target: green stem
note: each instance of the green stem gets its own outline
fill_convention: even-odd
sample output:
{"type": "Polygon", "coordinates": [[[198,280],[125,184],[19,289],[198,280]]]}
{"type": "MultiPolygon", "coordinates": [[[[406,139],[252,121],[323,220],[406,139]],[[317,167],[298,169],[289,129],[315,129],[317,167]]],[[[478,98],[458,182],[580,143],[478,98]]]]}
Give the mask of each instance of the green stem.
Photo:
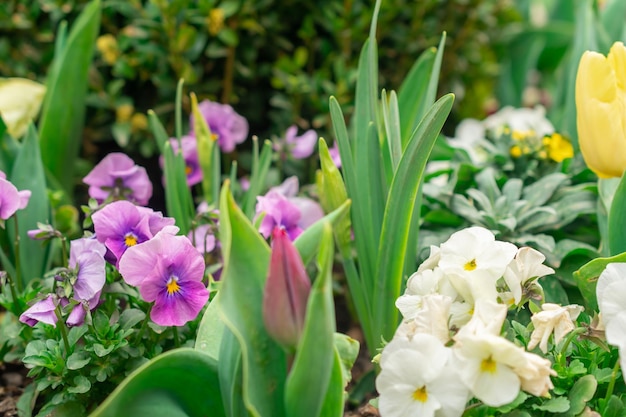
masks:
{"type": "Polygon", "coordinates": [[[568,335],[564,341],[559,353],[559,361],[562,366],[566,366],[565,365],[566,352],[571,342],[579,335],[587,331],[584,327],[578,327],[568,334],[568,335]]]}
{"type": "Polygon", "coordinates": [[[71,351],[70,349],[70,345],[68,340],[67,329],[66,325],[63,319],[60,304],[58,304],[55,309],[55,313],[57,317],[57,325],[62,337],[66,352],[66,355],[69,356],[71,351]]]}
{"type": "Polygon", "coordinates": [[[178,348],[180,347],[180,340],[178,330],[176,326],[172,326],[174,339],[175,347],[178,348]]]}
{"type": "Polygon", "coordinates": [[[14,225],[15,239],[14,243],[15,247],[15,270],[16,272],[15,281],[16,289],[20,294],[23,290],[23,286],[20,269],[20,240],[18,222],[17,215],[13,217],[14,221],[14,225]]]}
{"type": "Polygon", "coordinates": [[[17,291],[15,287],[15,283],[10,274],[6,273],[8,284],[10,288],[12,300],[12,311],[15,316],[19,317],[23,311],[21,299],[18,296],[17,291]]]}
{"type": "Polygon", "coordinates": [[[135,339],[135,344],[139,344],[140,341],[147,326],[148,322],[150,319],[150,313],[152,306],[151,304],[146,312],[146,315],[138,332],[135,339]]]}
{"type": "MultiPolygon", "coordinates": [[[[612,371],[611,378],[607,388],[607,392],[605,398],[605,407],[607,407],[610,399],[613,394],[614,389],[616,381],[620,367],[620,361],[621,360],[617,359],[612,371]]],[[[604,409],[602,414],[603,416],[604,414],[604,409]]]]}
{"type": "Polygon", "coordinates": [[[68,258],[66,244],[67,240],[65,236],[61,236],[60,238],[61,242],[62,260],[64,268],[68,268],[69,264],[69,260],[68,258]]]}

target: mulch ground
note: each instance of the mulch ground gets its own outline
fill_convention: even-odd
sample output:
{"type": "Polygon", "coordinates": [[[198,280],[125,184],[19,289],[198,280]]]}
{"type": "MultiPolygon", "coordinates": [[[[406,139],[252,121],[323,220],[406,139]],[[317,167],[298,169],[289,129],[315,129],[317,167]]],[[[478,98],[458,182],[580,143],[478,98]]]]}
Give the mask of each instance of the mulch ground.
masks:
{"type": "Polygon", "coordinates": [[[17,364],[0,363],[0,416],[9,417],[17,416],[17,402],[29,380],[26,377],[27,370],[22,366],[17,364]]]}

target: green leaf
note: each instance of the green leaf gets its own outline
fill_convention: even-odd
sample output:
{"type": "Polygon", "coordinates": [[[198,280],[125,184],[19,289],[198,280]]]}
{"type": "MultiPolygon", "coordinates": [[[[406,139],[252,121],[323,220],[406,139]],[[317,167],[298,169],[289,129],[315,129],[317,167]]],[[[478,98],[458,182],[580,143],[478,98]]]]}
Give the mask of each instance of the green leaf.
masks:
{"type": "Polygon", "coordinates": [[[575,382],[568,395],[569,400],[571,405],[566,415],[569,416],[578,416],[584,409],[588,401],[589,401],[593,398],[597,388],[597,382],[593,375],[584,375],[575,382]]]}
{"type": "Polygon", "coordinates": [[[124,415],[131,415],[139,417],[163,417],[176,416],[199,417],[206,416],[221,417],[225,415],[220,393],[220,388],[215,360],[207,355],[189,348],[180,348],[160,355],[143,365],[127,377],[101,405],[89,417],[116,417],[124,415]],[[155,402],[160,407],[151,407],[155,402]]]}
{"type": "Polygon", "coordinates": [[[59,182],[68,195],[72,195],[74,176],[74,162],[77,158],[80,147],[86,106],[85,101],[88,84],[88,75],[94,51],[95,43],[100,28],[101,8],[101,0],[92,0],[83,10],[72,26],[60,54],[56,54],[46,82],[47,92],[44,102],[39,128],[41,139],[41,150],[45,167],[59,182]]]}
{"type": "Polygon", "coordinates": [[[68,369],[73,370],[77,370],[82,368],[90,362],[90,355],[84,351],[79,351],[81,352],[76,352],[71,355],[67,358],[67,362],[66,365],[68,369]]]}
{"type": "MultiPolygon", "coordinates": [[[[287,379],[285,389],[285,407],[287,416],[318,417],[323,405],[323,401],[329,386],[333,366],[334,352],[335,315],[332,291],[332,271],[334,250],[332,229],[329,223],[325,221],[318,257],[319,272],[313,285],[307,304],[306,317],[302,336],[298,345],[293,365],[287,379]]],[[[343,387],[339,378],[339,390],[343,387]]]]}
{"type": "Polygon", "coordinates": [[[286,376],[286,356],[284,351],[266,332],[262,317],[262,301],[267,271],[269,266],[270,248],[242,211],[237,207],[229,188],[229,182],[225,182],[220,198],[220,233],[224,263],[221,293],[219,303],[221,319],[238,340],[241,349],[243,376],[241,395],[248,410],[253,416],[280,417],[285,415],[283,400],[284,381],[286,376]]]}
{"type": "Polygon", "coordinates": [[[255,211],[256,198],[261,192],[264,186],[271,162],[273,153],[272,142],[267,140],[263,142],[263,147],[259,157],[258,144],[258,139],[254,137],[252,138],[253,144],[252,169],[250,176],[250,185],[248,190],[245,195],[242,205],[244,212],[249,219],[253,219],[255,211]]]}
{"type": "Polygon", "coordinates": [[[568,411],[570,407],[570,401],[565,397],[556,397],[539,404],[533,404],[532,408],[536,410],[545,411],[552,413],[562,413],[568,411]]]}
{"type": "MultiPolygon", "coordinates": [[[[398,313],[393,301],[400,295],[409,231],[406,225],[410,224],[417,193],[430,152],[439,133],[452,107],[454,96],[450,93],[434,103],[418,126],[407,146],[394,177],[385,209],[382,231],[378,247],[376,283],[371,289],[373,296],[373,317],[376,321],[377,341],[381,336],[390,341],[398,322],[398,313]]],[[[377,346],[368,346],[372,351],[377,346]]]]}
{"type": "Polygon", "coordinates": [[[218,360],[220,347],[224,330],[224,325],[219,316],[218,300],[220,296],[220,292],[218,292],[208,306],[203,316],[197,331],[195,343],[195,349],[199,350],[217,360],[218,360]]]}
{"type": "Polygon", "coordinates": [[[589,306],[595,310],[597,310],[596,288],[598,279],[601,274],[609,263],[618,262],[626,262],[626,252],[615,256],[606,258],[597,258],[592,260],[573,273],[574,278],[578,287],[589,306]]]}
{"type": "Polygon", "coordinates": [[[608,239],[610,255],[615,255],[626,251],[626,216],[623,215],[626,213],[626,175],[623,175],[616,190],[615,191],[608,216],[608,239]]]}
{"type": "Polygon", "coordinates": [[[195,216],[191,191],[187,184],[185,169],[185,163],[181,152],[175,154],[169,142],[166,142],[164,148],[164,162],[165,194],[166,206],[169,216],[175,218],[176,224],[180,229],[181,235],[186,235],[189,231],[191,220],[195,216]]]}
{"type": "MultiPolygon", "coordinates": [[[[191,96],[193,120],[193,127],[197,139],[198,159],[202,172],[202,187],[205,200],[209,205],[216,204],[219,191],[219,184],[216,190],[213,190],[214,181],[212,180],[216,172],[213,167],[213,152],[218,152],[215,146],[216,142],[208,125],[205,118],[200,112],[196,95],[192,92],[191,96]]],[[[219,169],[217,173],[219,177],[219,169]]]]}
{"type": "MultiPolygon", "coordinates": [[[[50,246],[42,246],[41,242],[30,239],[27,234],[28,230],[37,229],[37,222],[45,222],[51,220],[51,213],[47,190],[44,170],[39,147],[39,141],[35,127],[31,123],[15,161],[9,179],[19,190],[31,190],[31,195],[27,207],[16,214],[19,229],[20,245],[20,263],[21,281],[18,285],[25,284],[35,278],[42,277],[48,266],[50,246]]],[[[15,239],[15,230],[14,219],[10,219],[7,223],[7,231],[12,243],[15,239]]]]}
{"type": "Polygon", "coordinates": [[[323,401],[322,408],[318,416],[331,417],[342,417],[344,414],[345,403],[344,398],[345,394],[344,390],[343,367],[340,356],[336,348],[333,351],[333,360],[331,373],[327,391],[323,401]]]}

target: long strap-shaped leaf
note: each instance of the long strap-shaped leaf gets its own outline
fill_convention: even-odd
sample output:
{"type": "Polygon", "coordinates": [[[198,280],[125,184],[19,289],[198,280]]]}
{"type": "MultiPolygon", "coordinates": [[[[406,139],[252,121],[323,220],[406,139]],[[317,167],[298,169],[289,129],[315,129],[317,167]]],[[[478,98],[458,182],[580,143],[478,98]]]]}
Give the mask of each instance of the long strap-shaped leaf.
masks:
{"type": "Polygon", "coordinates": [[[166,417],[177,416],[200,417],[204,416],[221,417],[225,416],[220,392],[216,361],[204,353],[188,348],[181,348],[161,355],[150,361],[128,376],[102,404],[92,413],[89,417],[116,417],[123,416],[148,417],[166,417]]]}
{"type": "Polygon", "coordinates": [[[623,175],[615,192],[608,216],[608,238],[610,255],[613,256],[621,253],[626,252],[626,175],[623,175]]]}
{"type": "MultiPolygon", "coordinates": [[[[376,328],[381,336],[388,340],[392,337],[398,321],[398,313],[393,301],[400,295],[401,284],[403,277],[403,266],[405,261],[409,230],[416,196],[430,152],[451,109],[455,95],[449,94],[440,99],[432,106],[418,126],[408,143],[393,180],[386,205],[382,231],[379,246],[376,287],[373,291],[374,298],[373,307],[373,317],[376,322],[376,328]]],[[[369,349],[375,349],[374,345],[369,349]]]]}
{"type": "Polygon", "coordinates": [[[281,417],[285,416],[283,397],[287,363],[286,356],[283,350],[266,332],[262,317],[262,299],[270,257],[270,248],[259,233],[236,204],[230,191],[229,182],[225,182],[220,198],[220,235],[224,260],[223,281],[219,302],[221,319],[238,340],[241,350],[243,376],[242,385],[242,397],[250,415],[261,417],[281,417]]]}

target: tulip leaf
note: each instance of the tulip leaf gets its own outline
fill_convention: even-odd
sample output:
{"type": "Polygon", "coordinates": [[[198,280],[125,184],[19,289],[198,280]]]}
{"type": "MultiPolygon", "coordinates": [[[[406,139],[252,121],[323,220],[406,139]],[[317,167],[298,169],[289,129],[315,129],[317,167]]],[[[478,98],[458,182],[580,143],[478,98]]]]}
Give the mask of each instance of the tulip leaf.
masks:
{"type": "Polygon", "coordinates": [[[626,252],[626,216],[623,214],[626,213],[626,175],[623,175],[613,196],[613,199],[610,205],[610,210],[608,216],[608,235],[609,251],[611,255],[615,255],[619,253],[626,252]]]}
{"type": "Polygon", "coordinates": [[[193,349],[179,348],[158,356],[131,373],[89,417],[115,417],[125,415],[144,417],[178,416],[195,417],[210,416],[215,417],[226,416],[222,402],[216,361],[208,355],[193,349]],[[160,407],[151,407],[156,403],[160,407]]]}
{"type": "Polygon", "coordinates": [[[187,184],[187,179],[185,169],[185,163],[181,152],[174,153],[172,146],[169,141],[165,143],[163,152],[164,160],[165,194],[166,206],[169,215],[176,219],[176,224],[180,229],[181,234],[186,235],[190,228],[190,224],[194,214],[193,201],[190,189],[187,184]]]}
{"type": "Polygon", "coordinates": [[[77,158],[82,140],[82,132],[86,107],[85,102],[88,83],[88,74],[94,51],[95,43],[100,28],[101,10],[101,0],[92,0],[83,10],[72,26],[69,33],[63,43],[61,53],[55,55],[46,83],[47,91],[43,106],[39,129],[41,140],[41,150],[45,167],[59,182],[68,195],[72,195],[74,176],[74,162],[77,158]]]}
{"type": "Polygon", "coordinates": [[[220,314],[224,323],[237,339],[241,349],[243,374],[241,395],[250,414],[254,416],[271,417],[280,417],[285,415],[283,399],[284,385],[286,373],[286,355],[280,346],[268,335],[263,322],[262,305],[263,294],[270,257],[270,249],[265,241],[236,204],[230,191],[230,184],[227,180],[223,186],[220,198],[220,233],[224,263],[221,294],[219,300],[220,314]]]}
{"type": "MultiPolygon", "coordinates": [[[[378,249],[377,276],[385,279],[378,279],[372,291],[374,295],[372,316],[376,322],[377,334],[390,341],[398,322],[398,312],[391,300],[395,300],[400,294],[410,229],[406,226],[411,223],[416,198],[430,152],[452,107],[455,95],[449,94],[440,99],[431,107],[414,132],[408,143],[393,180],[385,208],[384,221],[378,249]]],[[[368,346],[372,351],[377,346],[368,346]]]]}
{"type": "Polygon", "coordinates": [[[340,355],[335,347],[333,354],[333,358],[332,369],[327,391],[323,402],[321,411],[319,415],[326,417],[339,417],[343,416],[344,406],[344,388],[345,384],[344,383],[342,365],[340,355]]]}
{"type": "Polygon", "coordinates": [[[223,328],[223,333],[221,340],[220,351],[218,365],[218,371],[222,398],[227,416],[232,417],[249,417],[242,397],[242,357],[239,343],[233,333],[227,328],[223,328]]]}
{"type": "MultiPolygon", "coordinates": [[[[333,368],[335,320],[334,307],[332,292],[332,270],[334,250],[332,229],[330,223],[325,222],[318,257],[319,272],[312,287],[307,306],[305,322],[302,336],[298,345],[293,365],[287,379],[285,390],[285,403],[287,416],[312,417],[319,417],[328,388],[333,368]]],[[[342,380],[339,376],[338,385],[342,388],[342,380]]]]}
{"type": "Polygon", "coordinates": [[[255,211],[256,198],[260,193],[264,185],[271,162],[272,158],[272,143],[268,140],[264,141],[259,157],[258,138],[253,136],[252,168],[250,176],[250,185],[244,197],[242,205],[244,212],[248,218],[253,219],[255,211]]]}
{"type": "MultiPolygon", "coordinates": [[[[35,128],[31,123],[16,158],[9,179],[18,190],[31,190],[31,196],[25,209],[19,210],[16,215],[18,224],[20,239],[19,268],[23,285],[35,278],[42,277],[48,266],[50,246],[42,246],[41,242],[30,239],[27,234],[28,230],[37,229],[37,222],[51,221],[51,211],[46,184],[46,180],[39,147],[39,139],[35,128]]],[[[7,225],[7,232],[12,242],[15,238],[15,232],[14,219],[10,219],[7,225]]]]}
{"type": "Polygon", "coordinates": [[[219,290],[207,307],[202,318],[198,328],[195,343],[195,349],[203,352],[216,360],[218,360],[224,325],[219,316],[218,300],[220,296],[219,290]]]}
{"type": "Polygon", "coordinates": [[[209,205],[217,203],[219,188],[219,180],[220,176],[219,163],[219,158],[214,158],[214,152],[218,152],[218,147],[215,146],[216,142],[208,125],[205,118],[202,115],[198,107],[198,101],[196,95],[191,93],[193,121],[193,128],[197,139],[198,159],[202,173],[202,187],[205,200],[209,205]],[[217,159],[218,165],[216,168],[214,159],[217,159]],[[217,182],[213,181],[217,175],[217,182]]]}

